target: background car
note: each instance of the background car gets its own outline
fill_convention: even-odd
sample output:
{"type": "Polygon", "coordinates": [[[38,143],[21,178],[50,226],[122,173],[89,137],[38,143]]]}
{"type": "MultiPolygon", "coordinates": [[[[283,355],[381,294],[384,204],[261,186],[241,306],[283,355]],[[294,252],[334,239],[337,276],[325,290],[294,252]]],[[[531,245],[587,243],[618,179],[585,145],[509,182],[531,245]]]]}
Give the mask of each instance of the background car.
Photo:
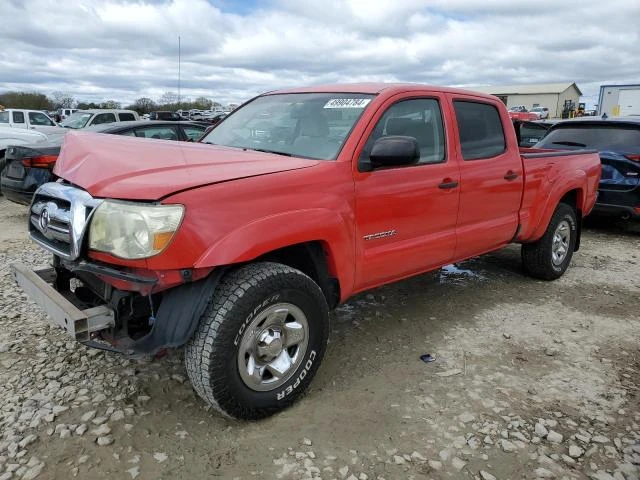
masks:
{"type": "Polygon", "coordinates": [[[27,129],[36,130],[47,134],[56,132],[62,130],[45,112],[37,110],[21,109],[2,109],[0,112],[0,126],[16,128],[17,129],[27,129]]]}
{"type": "Polygon", "coordinates": [[[549,117],[549,109],[546,107],[541,106],[537,107],[534,107],[529,111],[537,115],[539,119],[548,119],[549,117]]]}
{"type": "Polygon", "coordinates": [[[520,147],[530,148],[537,144],[545,135],[551,126],[549,123],[514,120],[514,126],[516,130],[518,141],[520,147]]]}
{"type": "Polygon", "coordinates": [[[174,112],[168,111],[155,111],[149,113],[149,120],[175,121],[184,120],[181,116],[174,112]]]}
{"type": "Polygon", "coordinates": [[[91,126],[118,122],[133,121],[140,120],[137,112],[130,110],[104,109],[91,109],[87,110],[79,110],[74,113],[65,119],[59,126],[72,129],[83,129],[91,126]]]}
{"type": "Polygon", "coordinates": [[[4,169],[6,164],[5,153],[8,146],[13,145],[33,144],[46,142],[49,138],[46,134],[34,130],[8,127],[4,126],[0,126],[0,174],[4,169]]]}
{"type": "Polygon", "coordinates": [[[602,165],[602,174],[594,213],[615,216],[624,219],[640,219],[640,117],[618,117],[605,120],[591,117],[584,117],[558,122],[550,128],[545,137],[537,144],[535,148],[558,149],[595,149],[599,151],[602,165]]]}
{"type": "MultiPolygon", "coordinates": [[[[53,169],[57,160],[63,140],[63,135],[53,140],[31,145],[8,146],[6,153],[6,167],[0,176],[0,185],[4,194],[8,199],[17,203],[29,204],[36,189],[44,183],[54,180],[53,169]]],[[[86,130],[101,133],[180,141],[198,141],[205,132],[206,126],[190,122],[143,121],[112,123],[89,128],[86,130]]]]}
{"type": "Polygon", "coordinates": [[[55,121],[59,123],[77,111],[79,109],[69,108],[60,108],[56,111],[55,116],[55,121]]]}

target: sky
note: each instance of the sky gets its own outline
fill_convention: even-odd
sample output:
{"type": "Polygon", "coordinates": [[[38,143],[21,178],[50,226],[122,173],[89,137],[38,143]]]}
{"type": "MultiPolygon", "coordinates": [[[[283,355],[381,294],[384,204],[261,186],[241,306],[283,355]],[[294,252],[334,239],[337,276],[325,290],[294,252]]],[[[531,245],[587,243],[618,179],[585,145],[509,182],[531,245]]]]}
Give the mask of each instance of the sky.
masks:
{"type": "Polygon", "coordinates": [[[224,103],[244,101],[259,93],[281,87],[369,81],[410,82],[463,87],[541,83],[577,82],[588,106],[595,104],[601,83],[640,83],[640,0],[538,0],[531,2],[508,0],[242,0],[0,0],[0,92],[8,90],[69,93],[83,101],[115,100],[127,104],[142,96],[156,100],[166,91],[178,92],[178,67],[180,62],[181,96],[188,99],[202,96],[224,103]],[[181,56],[178,62],[178,36],[181,56]]]}

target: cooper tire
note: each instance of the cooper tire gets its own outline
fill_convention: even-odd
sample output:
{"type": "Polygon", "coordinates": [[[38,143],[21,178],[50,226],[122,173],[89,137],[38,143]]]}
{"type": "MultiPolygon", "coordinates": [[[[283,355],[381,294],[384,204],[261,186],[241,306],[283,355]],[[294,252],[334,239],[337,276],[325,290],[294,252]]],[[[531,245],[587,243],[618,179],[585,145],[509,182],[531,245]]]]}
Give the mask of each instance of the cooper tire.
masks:
{"type": "Polygon", "coordinates": [[[194,389],[207,403],[226,416],[248,420],[260,419],[273,414],[292,404],[307,388],[321,363],[326,347],[329,329],[328,306],[322,291],[313,280],[300,271],[281,264],[264,262],[247,265],[231,272],[221,279],[200,321],[198,329],[186,347],[185,356],[186,368],[194,389]],[[287,370],[277,361],[288,356],[291,364],[287,370]],[[276,339],[276,316],[282,326],[276,339]],[[304,339],[298,332],[301,325],[306,327],[304,339]],[[274,366],[266,361],[272,358],[274,366]]]}
{"type": "Polygon", "coordinates": [[[573,253],[577,236],[577,223],[575,210],[567,204],[560,203],[556,209],[543,236],[536,242],[522,245],[521,255],[524,272],[535,278],[546,280],[554,280],[563,275],[570,263],[573,253]]]}

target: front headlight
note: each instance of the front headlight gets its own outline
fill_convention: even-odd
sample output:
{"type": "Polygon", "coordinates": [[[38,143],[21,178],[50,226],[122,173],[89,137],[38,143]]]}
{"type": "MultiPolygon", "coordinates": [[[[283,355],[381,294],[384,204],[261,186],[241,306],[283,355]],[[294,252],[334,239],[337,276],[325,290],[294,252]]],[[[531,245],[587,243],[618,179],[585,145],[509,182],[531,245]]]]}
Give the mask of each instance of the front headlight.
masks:
{"type": "Polygon", "coordinates": [[[184,212],[184,207],[180,205],[154,205],[120,201],[106,200],[96,208],[91,220],[89,234],[89,249],[97,251],[105,252],[118,257],[128,259],[137,259],[150,257],[161,252],[167,247],[180,225],[184,212]]]}

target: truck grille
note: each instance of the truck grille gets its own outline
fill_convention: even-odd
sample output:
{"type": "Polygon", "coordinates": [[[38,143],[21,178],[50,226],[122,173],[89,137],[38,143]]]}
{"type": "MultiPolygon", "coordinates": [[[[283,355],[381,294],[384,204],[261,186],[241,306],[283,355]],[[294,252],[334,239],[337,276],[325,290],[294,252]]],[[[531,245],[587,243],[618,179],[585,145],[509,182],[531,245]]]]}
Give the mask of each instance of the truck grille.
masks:
{"type": "Polygon", "coordinates": [[[58,183],[48,183],[41,186],[36,192],[31,206],[29,226],[30,237],[42,247],[67,260],[75,260],[80,256],[82,248],[84,236],[92,213],[102,200],[94,199],[88,192],[71,186],[58,183]]]}

